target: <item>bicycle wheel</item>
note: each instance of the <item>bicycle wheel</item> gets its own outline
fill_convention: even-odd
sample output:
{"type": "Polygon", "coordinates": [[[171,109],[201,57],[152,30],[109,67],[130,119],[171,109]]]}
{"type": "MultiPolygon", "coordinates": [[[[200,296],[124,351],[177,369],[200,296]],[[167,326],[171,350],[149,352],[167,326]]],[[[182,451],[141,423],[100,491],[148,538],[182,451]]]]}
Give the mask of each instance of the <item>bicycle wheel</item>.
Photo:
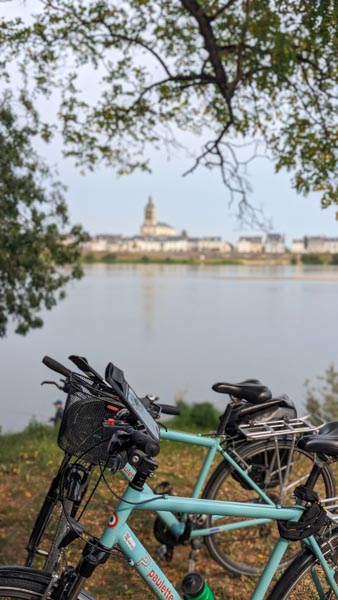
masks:
{"type": "MultiPolygon", "coordinates": [[[[50,576],[47,575],[38,570],[25,567],[16,567],[0,567],[0,598],[5,599],[10,598],[22,600],[37,600],[43,596],[50,581],[50,576]]],[[[92,600],[92,597],[82,590],[78,597],[78,600],[92,600]]]]}
{"type": "MultiPolygon", "coordinates": [[[[308,549],[299,553],[292,563],[282,575],[275,585],[268,596],[267,600],[304,600],[305,597],[308,600],[332,600],[336,597],[330,586],[327,582],[323,571],[314,555],[308,549]]],[[[336,582],[338,578],[337,551],[338,553],[338,530],[336,527],[333,533],[329,540],[322,545],[322,550],[324,555],[330,566],[336,569],[336,582]]]]}
{"type": "Polygon", "coordinates": [[[55,508],[59,501],[59,492],[60,480],[69,462],[70,458],[69,456],[64,456],[57,473],[52,480],[50,487],[42,504],[31,532],[27,547],[27,557],[24,566],[31,567],[39,546],[41,540],[48,526],[55,508]]]}
{"type": "Polygon", "coordinates": [[[47,557],[43,568],[45,571],[52,572],[60,554],[57,547],[66,532],[68,528],[68,523],[64,513],[65,512],[74,518],[81,504],[88,487],[92,470],[90,465],[85,467],[80,465],[83,480],[78,487],[76,495],[74,497],[74,482],[71,481],[72,467],[70,461],[72,457],[66,455],[63,460],[56,475],[53,479],[33,527],[27,547],[27,557],[24,565],[28,567],[33,567],[33,562],[37,555],[41,554],[41,549],[47,557]],[[67,488],[72,489],[73,500],[67,498],[67,488]],[[66,489],[59,489],[63,487],[66,489]]]}
{"type": "MultiPolygon", "coordinates": [[[[313,455],[294,446],[290,438],[279,439],[277,446],[275,440],[264,440],[254,443],[244,443],[236,449],[236,461],[244,467],[259,486],[276,504],[293,505],[292,493],[297,486],[305,482],[313,464],[313,455]]],[[[220,565],[236,574],[260,575],[278,538],[277,524],[273,522],[250,527],[238,528],[231,531],[218,533],[205,537],[205,543],[210,554],[220,565]]],[[[212,474],[204,490],[203,498],[244,502],[263,502],[257,493],[246,484],[228,463],[223,460],[212,474]]],[[[335,485],[334,478],[329,466],[325,465],[315,488],[321,499],[335,496],[335,485]]],[[[238,521],[240,519],[227,517],[215,521],[210,515],[207,519],[207,527],[238,521]]],[[[284,569],[300,547],[290,546],[281,565],[284,569]]]]}
{"type": "Polygon", "coordinates": [[[68,522],[67,515],[70,513],[74,503],[71,501],[66,499],[62,505],[60,505],[60,513],[58,517],[57,523],[53,537],[48,551],[48,555],[45,562],[43,569],[48,572],[54,572],[58,565],[62,555],[62,551],[59,550],[59,545],[70,528],[68,522]]]}

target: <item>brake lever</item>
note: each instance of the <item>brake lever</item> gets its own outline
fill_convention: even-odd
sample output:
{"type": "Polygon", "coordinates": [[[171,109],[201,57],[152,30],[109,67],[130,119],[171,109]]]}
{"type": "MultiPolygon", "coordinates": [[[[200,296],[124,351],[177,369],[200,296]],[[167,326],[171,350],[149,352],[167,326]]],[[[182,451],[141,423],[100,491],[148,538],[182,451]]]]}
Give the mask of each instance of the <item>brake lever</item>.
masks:
{"type": "Polygon", "coordinates": [[[155,420],[159,417],[161,410],[161,409],[160,405],[157,405],[156,402],[159,398],[155,396],[150,395],[146,395],[144,398],[140,398],[140,400],[143,405],[155,420]]]}
{"type": "Polygon", "coordinates": [[[57,383],[54,381],[44,380],[46,381],[42,381],[40,385],[47,385],[45,384],[51,385],[55,385],[59,390],[64,391],[65,391],[65,385],[62,386],[57,383]]]}

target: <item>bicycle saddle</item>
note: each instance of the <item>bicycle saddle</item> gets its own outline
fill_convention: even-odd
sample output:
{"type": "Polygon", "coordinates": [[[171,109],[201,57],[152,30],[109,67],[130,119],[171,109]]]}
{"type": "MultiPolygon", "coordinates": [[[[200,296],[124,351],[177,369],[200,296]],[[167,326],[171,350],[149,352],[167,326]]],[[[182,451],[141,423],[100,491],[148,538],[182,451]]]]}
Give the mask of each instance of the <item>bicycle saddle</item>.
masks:
{"type": "Polygon", "coordinates": [[[270,389],[258,380],[250,379],[234,384],[224,382],[216,383],[211,387],[215,392],[228,394],[236,398],[242,399],[254,403],[259,403],[271,400],[272,396],[270,389]]]}
{"type": "Polygon", "coordinates": [[[310,434],[301,437],[297,445],[302,449],[310,452],[323,453],[327,454],[330,456],[338,456],[338,420],[333,422],[328,422],[320,428],[317,434],[310,434]]]}

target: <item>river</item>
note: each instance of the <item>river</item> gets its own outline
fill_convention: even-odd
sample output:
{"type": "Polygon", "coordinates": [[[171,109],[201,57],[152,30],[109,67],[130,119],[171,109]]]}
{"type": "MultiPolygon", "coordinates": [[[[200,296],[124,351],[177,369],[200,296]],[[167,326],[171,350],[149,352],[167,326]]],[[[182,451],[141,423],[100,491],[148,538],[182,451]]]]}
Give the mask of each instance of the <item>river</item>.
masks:
{"type": "Polygon", "coordinates": [[[102,372],[109,360],[124,370],[127,379],[139,394],[154,393],[165,403],[173,403],[178,394],[190,402],[211,401],[219,408],[225,407],[226,397],[211,391],[211,385],[218,380],[234,382],[249,378],[258,378],[271,387],[274,394],[288,393],[302,414],[305,395],[304,380],[309,379],[315,384],[317,375],[323,374],[330,363],[338,364],[337,324],[338,268],[293,266],[268,267],[162,265],[99,265],[86,266],[84,279],[68,286],[66,299],[54,309],[43,314],[45,326],[22,337],[10,332],[0,345],[2,391],[0,405],[0,424],[4,430],[19,430],[33,417],[45,422],[54,414],[53,400],[63,396],[56,388],[39,385],[42,380],[55,377],[40,361],[45,353],[70,366],[66,356],[73,353],[85,356],[96,369],[102,372]]]}

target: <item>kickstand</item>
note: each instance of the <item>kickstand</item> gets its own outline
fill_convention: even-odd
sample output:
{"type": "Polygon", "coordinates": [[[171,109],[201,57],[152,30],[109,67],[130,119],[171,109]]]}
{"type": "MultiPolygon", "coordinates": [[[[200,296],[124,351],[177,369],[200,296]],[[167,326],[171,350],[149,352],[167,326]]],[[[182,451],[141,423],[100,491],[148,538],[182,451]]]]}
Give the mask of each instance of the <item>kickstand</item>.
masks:
{"type": "Polygon", "coordinates": [[[199,538],[196,538],[191,541],[191,551],[189,555],[188,569],[188,573],[193,573],[197,572],[196,567],[196,561],[201,548],[202,544],[199,538]]]}

